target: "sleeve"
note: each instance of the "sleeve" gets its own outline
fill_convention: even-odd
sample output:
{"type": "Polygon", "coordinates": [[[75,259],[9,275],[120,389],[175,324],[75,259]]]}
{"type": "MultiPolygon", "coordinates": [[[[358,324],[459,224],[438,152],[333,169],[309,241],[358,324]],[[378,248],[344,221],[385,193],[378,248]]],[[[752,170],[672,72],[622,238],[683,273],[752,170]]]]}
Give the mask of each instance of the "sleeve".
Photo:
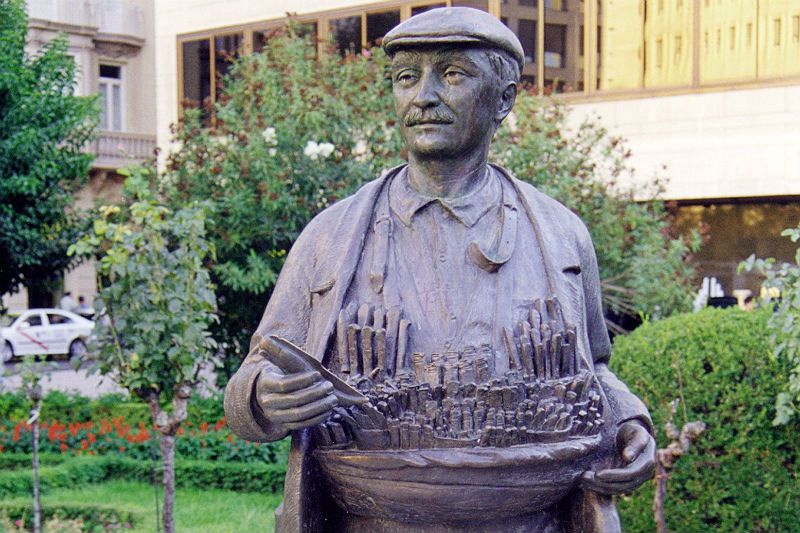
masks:
{"type": "Polygon", "coordinates": [[[314,242],[312,238],[316,224],[312,221],[298,238],[288,255],[260,323],[251,340],[249,353],[237,371],[227,384],[224,401],[226,420],[233,433],[246,440],[261,442],[278,440],[286,436],[285,432],[278,432],[263,415],[254,395],[258,377],[264,369],[273,369],[280,372],[277,367],[259,355],[255,350],[263,336],[270,334],[279,335],[302,347],[306,343],[311,313],[310,275],[314,262],[314,242]]]}
{"type": "Polygon", "coordinates": [[[611,345],[605,323],[602,303],[600,283],[596,254],[588,231],[581,221],[580,225],[579,244],[581,256],[583,289],[586,308],[586,324],[589,343],[596,374],[606,395],[617,425],[632,420],[639,421],[653,435],[652,422],[647,408],[641,400],[629,390],[627,386],[607,367],[611,353],[611,345]]]}

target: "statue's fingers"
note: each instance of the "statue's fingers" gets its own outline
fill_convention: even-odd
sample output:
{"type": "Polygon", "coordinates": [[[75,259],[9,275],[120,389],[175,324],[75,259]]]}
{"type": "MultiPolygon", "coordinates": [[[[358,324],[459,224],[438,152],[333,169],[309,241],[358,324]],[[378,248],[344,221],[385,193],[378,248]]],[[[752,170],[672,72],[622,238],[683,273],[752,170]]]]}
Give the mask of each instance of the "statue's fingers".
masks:
{"type": "Polygon", "coordinates": [[[311,386],[289,394],[283,393],[274,393],[270,392],[262,394],[259,398],[260,404],[264,409],[283,409],[301,406],[310,403],[333,393],[334,389],[332,383],[325,381],[319,381],[311,386]]]}
{"type": "Polygon", "coordinates": [[[259,393],[264,392],[287,393],[306,388],[322,379],[320,373],[314,370],[286,375],[270,372],[261,372],[257,386],[259,393]]]}
{"type": "Polygon", "coordinates": [[[293,408],[276,410],[265,410],[265,415],[269,421],[279,423],[288,423],[299,422],[310,419],[331,411],[338,403],[338,399],[333,395],[327,395],[327,396],[305,405],[293,408]]]}
{"type": "Polygon", "coordinates": [[[581,487],[586,490],[610,496],[627,493],[631,492],[647,480],[647,478],[639,480],[629,480],[625,482],[606,482],[597,478],[595,472],[585,472],[581,479],[581,487]]]}
{"type": "Polygon", "coordinates": [[[601,470],[595,474],[595,478],[602,482],[611,483],[641,482],[652,477],[655,466],[655,441],[651,439],[644,451],[638,455],[634,461],[624,467],[618,468],[601,470]]]}
{"type": "Polygon", "coordinates": [[[326,412],[310,419],[298,422],[292,422],[284,424],[284,427],[288,430],[295,430],[318,425],[326,421],[330,414],[326,412]]]}
{"type": "Polygon", "coordinates": [[[631,424],[625,424],[620,430],[621,434],[619,438],[622,439],[622,457],[627,463],[631,463],[644,452],[649,443],[653,439],[647,431],[636,423],[631,424]]]}

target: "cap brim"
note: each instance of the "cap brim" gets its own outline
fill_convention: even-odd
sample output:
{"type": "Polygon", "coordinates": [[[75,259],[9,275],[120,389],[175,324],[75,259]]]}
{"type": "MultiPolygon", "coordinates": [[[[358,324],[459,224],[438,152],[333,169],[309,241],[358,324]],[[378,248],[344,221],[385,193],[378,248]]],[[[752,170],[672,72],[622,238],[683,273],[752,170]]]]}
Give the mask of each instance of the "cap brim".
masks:
{"type": "Polygon", "coordinates": [[[384,42],[383,45],[388,54],[393,54],[398,48],[405,47],[423,46],[431,44],[440,44],[444,43],[449,44],[472,44],[479,43],[490,46],[485,40],[475,37],[460,35],[415,35],[413,36],[406,36],[394,38],[389,42],[384,42]]]}

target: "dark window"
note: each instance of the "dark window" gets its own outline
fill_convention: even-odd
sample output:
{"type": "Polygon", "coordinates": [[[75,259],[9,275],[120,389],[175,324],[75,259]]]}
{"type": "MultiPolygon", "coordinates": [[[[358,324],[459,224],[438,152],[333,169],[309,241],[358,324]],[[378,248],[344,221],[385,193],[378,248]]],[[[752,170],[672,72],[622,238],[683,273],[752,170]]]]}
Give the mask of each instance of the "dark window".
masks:
{"type": "Polygon", "coordinates": [[[366,15],[367,29],[367,40],[368,46],[380,45],[382,38],[393,28],[400,23],[400,10],[368,14],[366,15]]]}
{"type": "Polygon", "coordinates": [[[100,77],[116,79],[121,79],[121,67],[112,65],[105,65],[101,64],[99,67],[99,75],[100,77]]]}
{"type": "Polygon", "coordinates": [[[184,42],[182,46],[183,58],[183,97],[191,106],[203,106],[204,102],[211,97],[210,39],[203,39],[184,42]]]}
{"type": "MultiPolygon", "coordinates": [[[[262,52],[270,38],[281,33],[283,27],[277,27],[267,30],[255,30],[252,35],[254,52],[262,52]]],[[[316,44],[317,40],[317,22],[308,22],[306,23],[297,23],[293,25],[296,37],[308,39],[311,43],[316,44]]]]}
{"type": "Polygon", "coordinates": [[[536,20],[519,19],[518,24],[518,37],[522,45],[525,57],[525,61],[535,63],[536,51],[536,20]]]}
{"type": "Polygon", "coordinates": [[[518,0],[518,2],[520,6],[533,7],[538,7],[538,5],[537,0],[518,0]]]}
{"type": "Polygon", "coordinates": [[[428,5],[412,7],[411,10],[411,15],[413,16],[435,8],[446,7],[446,3],[437,3],[428,5]]]}
{"type": "Polygon", "coordinates": [[[51,326],[52,325],[69,324],[73,322],[71,319],[63,315],[57,314],[48,314],[48,320],[51,326]]]}
{"type": "Polygon", "coordinates": [[[488,0],[453,0],[450,4],[454,7],[470,7],[484,11],[489,12],[488,4],[488,0]]]}
{"type": "Polygon", "coordinates": [[[238,57],[243,37],[241,33],[235,34],[223,35],[215,37],[215,71],[218,82],[227,74],[233,61],[238,57]]]}
{"type": "Polygon", "coordinates": [[[566,26],[555,24],[545,24],[544,39],[545,63],[545,67],[558,68],[563,68],[565,63],[566,43],[566,26]]]}
{"type": "Polygon", "coordinates": [[[332,20],[330,29],[336,48],[341,55],[360,53],[361,51],[361,16],[353,16],[332,20]]]}

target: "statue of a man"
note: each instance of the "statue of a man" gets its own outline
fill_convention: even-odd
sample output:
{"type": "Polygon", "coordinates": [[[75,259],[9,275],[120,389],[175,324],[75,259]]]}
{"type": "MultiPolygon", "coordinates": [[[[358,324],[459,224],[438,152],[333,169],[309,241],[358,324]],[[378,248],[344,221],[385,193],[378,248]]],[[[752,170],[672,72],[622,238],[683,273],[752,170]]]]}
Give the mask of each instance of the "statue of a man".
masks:
{"type": "Polygon", "coordinates": [[[247,440],[270,441],[293,435],[283,503],[276,513],[276,532],[429,532],[474,531],[612,532],[620,529],[611,495],[629,492],[652,476],[655,447],[648,410],[607,368],[611,346],[604,323],[595,251],[586,228],[570,210],[486,160],[492,136],[514,105],[524,52],[516,36],[493,16],[469,8],[441,8],[412,17],[387,34],[382,44],[390,57],[393,92],[402,135],[408,149],[408,164],[392,169],[314,218],[293,245],[251,345],[251,352],[226,388],[225,409],[230,429],[247,440]]]}

